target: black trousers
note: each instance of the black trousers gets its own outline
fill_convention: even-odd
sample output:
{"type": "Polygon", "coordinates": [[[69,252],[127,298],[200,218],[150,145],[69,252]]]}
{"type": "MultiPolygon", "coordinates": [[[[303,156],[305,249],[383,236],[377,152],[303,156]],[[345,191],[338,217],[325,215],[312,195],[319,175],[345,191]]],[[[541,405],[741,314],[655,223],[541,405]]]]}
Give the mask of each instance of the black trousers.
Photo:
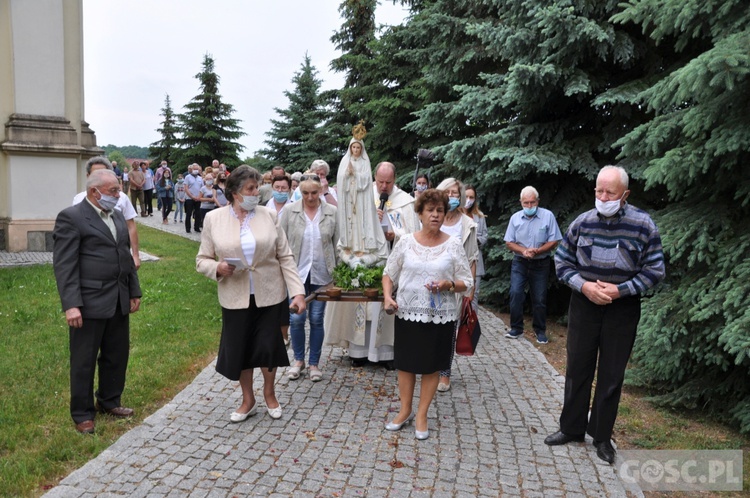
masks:
{"type": "Polygon", "coordinates": [[[71,394],[70,407],[71,415],[75,423],[94,419],[95,412],[94,395],[101,407],[111,409],[121,405],[121,396],[124,389],[129,352],[129,315],[123,315],[118,309],[111,319],[98,319],[84,318],[82,328],[78,329],[69,328],[70,360],[70,384],[71,394]],[[94,394],[94,380],[97,363],[99,368],[98,373],[98,389],[94,394]]]}
{"type": "Polygon", "coordinates": [[[172,197],[164,197],[160,196],[159,198],[161,205],[162,214],[163,220],[167,219],[172,210],[172,197]]]}
{"type": "Polygon", "coordinates": [[[189,198],[187,198],[184,205],[185,211],[185,226],[186,232],[190,232],[191,218],[194,218],[193,227],[194,230],[201,230],[200,219],[200,202],[189,198]]]}
{"type": "Polygon", "coordinates": [[[153,215],[153,203],[152,201],[153,197],[154,189],[145,189],[143,190],[144,194],[144,200],[146,209],[149,215],[153,215]]]}
{"type": "Polygon", "coordinates": [[[627,297],[614,300],[611,304],[603,306],[594,304],[582,294],[574,291],[570,300],[567,345],[567,359],[564,404],[560,420],[560,428],[563,433],[576,436],[587,433],[597,441],[610,440],[613,431],[621,394],[625,371],[633,346],[640,317],[640,297],[627,297]],[[597,380],[589,418],[588,414],[592,383],[598,360],[597,380]]]}

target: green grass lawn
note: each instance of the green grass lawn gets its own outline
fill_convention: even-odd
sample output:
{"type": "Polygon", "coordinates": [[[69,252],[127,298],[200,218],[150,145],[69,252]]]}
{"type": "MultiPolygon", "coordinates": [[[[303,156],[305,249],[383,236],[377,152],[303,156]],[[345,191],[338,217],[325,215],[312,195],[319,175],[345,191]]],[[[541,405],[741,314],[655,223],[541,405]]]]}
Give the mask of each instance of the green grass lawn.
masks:
{"type": "Polygon", "coordinates": [[[69,372],[68,329],[64,319],[51,265],[0,269],[0,441],[0,496],[36,496],[97,455],[123,434],[176,395],[212,360],[218,348],[221,313],[217,298],[215,284],[195,271],[195,258],[199,243],[139,225],[141,250],[160,257],[160,261],[143,263],[139,273],[143,296],[140,311],[131,316],[131,350],[123,404],[136,409],[136,417],[130,420],[119,420],[102,416],[97,417],[96,436],[82,436],[76,432],[69,414],[69,372]]]}

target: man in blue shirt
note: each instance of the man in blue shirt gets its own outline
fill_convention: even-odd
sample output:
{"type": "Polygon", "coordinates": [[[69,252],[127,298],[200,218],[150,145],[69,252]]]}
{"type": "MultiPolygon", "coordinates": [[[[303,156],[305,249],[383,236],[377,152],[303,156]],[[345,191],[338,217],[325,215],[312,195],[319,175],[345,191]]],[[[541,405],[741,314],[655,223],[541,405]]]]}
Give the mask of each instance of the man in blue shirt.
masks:
{"type": "Polygon", "coordinates": [[[597,177],[595,192],[595,208],[580,215],[569,227],[554,258],[558,278],[573,289],[568,315],[567,358],[564,403],[560,419],[560,430],[544,439],[548,446],[584,441],[586,432],[591,436],[599,458],[611,464],[615,459],[615,451],[611,443],[626,367],[632,350],[640,317],[640,296],[665,278],[665,268],[661,239],[654,223],[647,213],[625,202],[629,194],[627,173],[622,167],[604,166],[597,177]],[[590,403],[591,389],[599,357],[594,400],[590,403]]]}
{"type": "Polygon", "coordinates": [[[188,173],[185,177],[185,192],[187,196],[184,207],[185,209],[185,225],[186,233],[190,233],[191,217],[193,220],[193,228],[195,232],[201,232],[202,224],[200,213],[200,190],[203,185],[203,180],[200,174],[200,168],[198,164],[194,163],[188,167],[188,173]]]}
{"type": "Polygon", "coordinates": [[[539,194],[534,187],[528,186],[521,190],[520,198],[522,210],[515,213],[511,218],[504,238],[507,248],[514,253],[511,270],[510,307],[511,329],[505,336],[509,338],[518,338],[524,334],[523,310],[525,297],[525,288],[528,282],[532,304],[533,327],[538,343],[545,345],[548,341],[546,334],[546,302],[548,279],[551,263],[550,255],[562,238],[558,225],[552,212],[539,206],[539,194]]]}

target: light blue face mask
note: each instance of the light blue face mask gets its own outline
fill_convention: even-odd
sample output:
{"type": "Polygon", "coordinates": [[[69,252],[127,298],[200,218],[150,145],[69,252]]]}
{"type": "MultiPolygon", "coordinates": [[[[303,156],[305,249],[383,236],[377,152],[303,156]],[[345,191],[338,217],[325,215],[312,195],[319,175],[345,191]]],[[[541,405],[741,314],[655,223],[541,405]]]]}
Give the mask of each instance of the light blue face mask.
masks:
{"type": "Polygon", "coordinates": [[[531,208],[523,208],[523,211],[526,216],[531,217],[535,215],[537,211],[537,207],[535,206],[531,208]]]}
{"type": "Polygon", "coordinates": [[[274,190],[273,195],[274,200],[278,203],[286,203],[289,197],[289,193],[287,192],[281,192],[275,191],[274,190]]]}
{"type": "Polygon", "coordinates": [[[258,204],[260,199],[258,195],[252,196],[243,196],[239,194],[243,199],[240,203],[240,207],[244,210],[249,212],[254,210],[258,204]]]}
{"type": "Polygon", "coordinates": [[[460,199],[458,198],[450,197],[449,200],[449,211],[454,211],[460,204],[460,199]]]}
{"type": "Polygon", "coordinates": [[[96,190],[100,193],[101,197],[98,201],[100,208],[105,211],[110,211],[114,209],[118,202],[118,198],[116,197],[104,194],[97,188],[96,190]]]}

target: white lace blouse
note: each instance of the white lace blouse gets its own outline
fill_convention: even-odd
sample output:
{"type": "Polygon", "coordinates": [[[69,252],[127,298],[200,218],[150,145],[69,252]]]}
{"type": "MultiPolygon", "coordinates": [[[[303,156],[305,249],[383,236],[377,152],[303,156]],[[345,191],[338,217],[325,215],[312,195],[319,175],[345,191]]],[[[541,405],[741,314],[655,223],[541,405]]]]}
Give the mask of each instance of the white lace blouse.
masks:
{"type": "Polygon", "coordinates": [[[419,244],[411,233],[399,239],[388,259],[384,272],[390,277],[397,291],[396,301],[398,305],[397,316],[401,319],[426,323],[445,323],[457,320],[460,311],[458,294],[446,290],[435,294],[430,293],[424,285],[433,281],[444,280],[462,281],[468,286],[467,293],[473,285],[469,263],[462,245],[460,241],[452,237],[445,242],[435,247],[429,247],[419,244]]]}

